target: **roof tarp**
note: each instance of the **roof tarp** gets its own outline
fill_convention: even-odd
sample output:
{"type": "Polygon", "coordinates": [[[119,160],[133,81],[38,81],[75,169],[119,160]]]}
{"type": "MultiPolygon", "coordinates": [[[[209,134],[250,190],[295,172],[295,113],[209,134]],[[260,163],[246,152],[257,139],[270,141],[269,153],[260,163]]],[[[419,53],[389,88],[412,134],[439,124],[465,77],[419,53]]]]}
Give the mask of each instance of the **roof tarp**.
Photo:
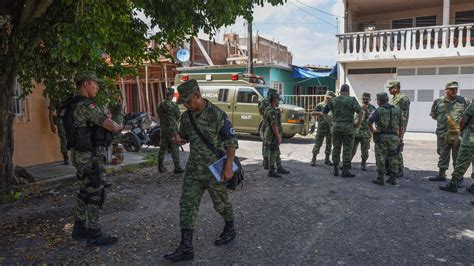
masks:
{"type": "Polygon", "coordinates": [[[317,72],[309,68],[291,65],[293,72],[292,71],[292,76],[293,78],[302,79],[308,79],[315,78],[328,77],[330,76],[334,78],[337,77],[337,65],[335,65],[332,69],[332,70],[321,72],[317,72]]]}

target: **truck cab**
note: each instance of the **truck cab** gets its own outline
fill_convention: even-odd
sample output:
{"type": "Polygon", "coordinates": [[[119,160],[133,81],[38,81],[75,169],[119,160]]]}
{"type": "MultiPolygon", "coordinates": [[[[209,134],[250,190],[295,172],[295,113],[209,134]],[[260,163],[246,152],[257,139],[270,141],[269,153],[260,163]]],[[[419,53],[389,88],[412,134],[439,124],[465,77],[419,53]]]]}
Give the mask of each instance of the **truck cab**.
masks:
{"type": "MultiPolygon", "coordinates": [[[[266,86],[262,77],[250,74],[240,73],[217,73],[213,74],[205,73],[197,73],[189,74],[178,74],[175,78],[175,89],[182,83],[193,78],[198,81],[202,97],[207,99],[227,113],[228,116],[237,132],[256,134],[261,134],[261,130],[263,122],[263,118],[259,113],[258,107],[259,103],[265,99],[269,93],[277,91],[266,86]]],[[[305,111],[302,107],[280,103],[281,117],[284,137],[292,137],[296,134],[306,135],[308,131],[307,127],[305,111]]],[[[174,101],[179,96],[176,90],[174,101]]],[[[185,110],[184,106],[180,106],[181,111],[185,110]]]]}

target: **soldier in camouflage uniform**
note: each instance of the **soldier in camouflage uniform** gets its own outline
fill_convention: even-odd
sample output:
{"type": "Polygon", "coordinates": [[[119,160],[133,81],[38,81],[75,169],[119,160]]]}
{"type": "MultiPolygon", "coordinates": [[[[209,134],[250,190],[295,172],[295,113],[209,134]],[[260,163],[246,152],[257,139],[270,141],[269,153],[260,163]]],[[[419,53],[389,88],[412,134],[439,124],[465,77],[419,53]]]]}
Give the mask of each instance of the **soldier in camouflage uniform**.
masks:
{"type": "Polygon", "coordinates": [[[385,185],[384,176],[387,160],[391,170],[390,177],[387,182],[393,185],[397,185],[398,168],[399,170],[397,157],[399,152],[399,145],[402,141],[401,136],[403,136],[403,116],[401,111],[398,106],[395,106],[388,103],[388,94],[384,92],[377,94],[377,103],[379,107],[369,116],[368,123],[370,129],[374,137],[376,162],[378,174],[377,178],[372,182],[379,185],[385,185]],[[376,129],[372,126],[375,122],[376,129]]]}
{"type": "Polygon", "coordinates": [[[65,165],[69,165],[69,159],[67,147],[67,141],[65,133],[64,126],[61,119],[60,120],[59,113],[60,112],[62,105],[62,101],[58,99],[56,99],[50,98],[50,103],[48,108],[49,110],[49,119],[50,123],[51,131],[56,134],[57,133],[60,140],[60,150],[63,156],[63,164],[65,165]]]}
{"type": "Polygon", "coordinates": [[[450,155],[452,152],[453,167],[455,167],[460,145],[460,121],[463,113],[466,109],[469,103],[464,97],[457,95],[458,89],[458,82],[454,81],[446,84],[445,91],[445,96],[435,100],[432,106],[430,116],[437,121],[437,127],[436,131],[437,139],[437,152],[439,156],[438,167],[440,172],[435,176],[428,179],[431,181],[446,181],[446,171],[449,167],[450,155]]]}
{"type": "Polygon", "coordinates": [[[330,100],[323,110],[323,115],[329,122],[330,120],[328,113],[332,111],[333,114],[331,123],[330,123],[332,132],[333,152],[332,156],[334,167],[334,176],[339,176],[339,168],[341,149],[343,149],[343,171],[341,175],[343,177],[352,177],[356,176],[349,171],[351,164],[353,139],[354,137],[354,128],[358,128],[361,122],[362,116],[361,108],[355,97],[348,96],[350,88],[347,84],[343,84],[340,91],[340,95],[330,100]],[[358,120],[354,125],[354,114],[358,113],[358,120]]]}
{"type": "MultiPolygon", "coordinates": [[[[388,80],[386,84],[385,83],[385,88],[389,90],[389,92],[392,96],[391,104],[399,107],[402,113],[402,120],[403,134],[405,134],[408,123],[409,118],[410,100],[406,95],[400,92],[401,86],[399,81],[393,80],[388,80]]],[[[403,141],[400,145],[400,151],[397,159],[398,163],[399,169],[398,168],[399,177],[403,177],[404,173],[404,166],[403,157],[402,153],[404,144],[403,145],[403,141]]],[[[404,136],[401,136],[402,140],[404,136]]]]}
{"type": "MultiPolygon", "coordinates": [[[[265,136],[265,131],[267,127],[266,120],[265,122],[264,116],[266,108],[270,105],[269,103],[268,96],[267,98],[260,102],[258,106],[259,112],[262,118],[262,126],[261,130],[265,136]]],[[[269,164],[268,159],[269,151],[264,136],[263,136],[262,143],[262,147],[263,165],[265,170],[269,170],[269,164]]]]}
{"type": "MultiPolygon", "coordinates": [[[[315,143],[312,152],[313,156],[311,162],[311,166],[316,166],[317,156],[323,143],[324,139],[326,139],[325,158],[324,164],[332,166],[333,164],[330,159],[332,145],[330,123],[323,116],[322,118],[322,113],[329,100],[336,97],[335,93],[331,91],[327,91],[325,97],[324,101],[317,104],[315,108],[315,115],[317,116],[318,124],[317,130],[315,138],[315,143]]],[[[332,113],[328,114],[331,118],[332,113]]]]}
{"type": "Polygon", "coordinates": [[[265,139],[266,143],[269,153],[268,157],[269,163],[269,168],[268,177],[282,177],[278,174],[289,174],[289,171],[288,171],[282,167],[279,147],[282,142],[282,129],[281,116],[278,110],[280,95],[272,92],[269,96],[269,102],[270,104],[265,111],[265,121],[267,126],[265,133],[265,139]]]}
{"type": "Polygon", "coordinates": [[[178,104],[183,104],[188,110],[181,115],[178,133],[173,138],[176,144],[190,143],[190,153],[185,172],[180,203],[180,213],[181,243],[175,251],[164,256],[165,259],[175,262],[194,259],[194,254],[192,242],[194,225],[203,193],[207,190],[213,203],[215,209],[223,218],[225,222],[224,230],[215,241],[215,245],[223,245],[232,241],[236,236],[234,225],[234,212],[229,199],[225,183],[233,177],[232,165],[238,144],[233,127],[225,112],[201,96],[200,90],[196,80],[190,80],[178,86],[179,97],[178,104]],[[208,140],[218,149],[227,153],[227,158],[222,175],[222,181],[218,182],[208,169],[208,165],[219,159],[206,145],[195,131],[191,123],[191,117],[195,122],[196,126],[208,140]]]}
{"type": "Polygon", "coordinates": [[[174,88],[167,88],[166,93],[166,98],[161,102],[157,108],[157,112],[159,116],[160,122],[160,147],[158,155],[158,169],[161,174],[167,170],[164,166],[164,159],[166,151],[170,148],[174,164],[174,174],[179,174],[184,172],[180,165],[179,156],[179,146],[174,143],[171,139],[177,133],[178,127],[178,121],[180,117],[180,112],[177,104],[172,101],[174,92],[174,88]]]}
{"type": "MultiPolygon", "coordinates": [[[[474,103],[470,103],[470,104],[466,109],[464,113],[460,122],[460,129],[463,133],[459,151],[454,168],[451,181],[447,185],[438,187],[442,190],[450,192],[457,192],[459,185],[462,181],[464,175],[471,164],[474,160],[474,103]]],[[[473,184],[468,188],[466,190],[474,195],[474,184],[473,184]]]]}
{"type": "MultiPolygon", "coordinates": [[[[120,132],[122,127],[109,118],[105,113],[100,110],[92,99],[96,96],[98,88],[97,78],[94,72],[80,72],[76,78],[77,94],[68,101],[71,106],[72,114],[72,121],[66,123],[73,125],[71,129],[74,136],[74,143],[69,143],[69,136],[68,139],[68,147],[72,147],[72,162],[77,171],[76,175],[79,180],[79,190],[75,212],[75,221],[72,236],[76,240],[87,236],[87,246],[95,246],[111,244],[117,242],[117,237],[111,236],[101,232],[99,220],[102,205],[105,200],[105,191],[102,178],[104,173],[105,149],[107,132],[120,132]]],[[[107,139],[111,140],[111,136],[107,139]]]]}
{"type": "Polygon", "coordinates": [[[361,149],[361,170],[366,171],[366,162],[369,156],[370,143],[371,137],[372,139],[372,134],[368,126],[368,117],[376,108],[374,105],[370,104],[371,97],[370,93],[362,93],[362,103],[361,107],[363,114],[363,118],[361,124],[359,128],[355,130],[354,140],[352,152],[352,159],[355,155],[360,142],[361,149]]]}

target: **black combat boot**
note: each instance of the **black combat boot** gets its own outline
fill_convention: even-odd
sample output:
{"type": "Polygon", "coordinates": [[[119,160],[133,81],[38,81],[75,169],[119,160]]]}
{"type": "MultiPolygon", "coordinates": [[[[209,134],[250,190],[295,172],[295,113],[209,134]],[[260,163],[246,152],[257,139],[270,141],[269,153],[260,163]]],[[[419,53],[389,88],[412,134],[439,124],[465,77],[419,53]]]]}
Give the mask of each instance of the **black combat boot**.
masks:
{"type": "Polygon", "coordinates": [[[182,261],[193,260],[194,258],[194,254],[192,241],[193,235],[193,230],[187,229],[182,229],[181,232],[181,241],[180,245],[174,252],[166,254],[163,259],[169,260],[173,262],[178,262],[182,261]]]}
{"type": "Polygon", "coordinates": [[[86,238],[88,235],[88,229],[84,221],[75,220],[74,225],[72,232],[72,238],[76,240],[78,240],[82,238],[86,238]]]}
{"type": "Polygon", "coordinates": [[[167,170],[164,166],[163,163],[159,163],[158,165],[158,169],[159,173],[163,173],[167,170]]]}
{"type": "Polygon", "coordinates": [[[343,171],[342,172],[341,177],[346,178],[350,178],[355,177],[355,174],[353,174],[350,172],[348,167],[343,167],[343,171]]]}
{"type": "Polygon", "coordinates": [[[372,181],[375,184],[383,186],[385,185],[384,176],[384,172],[378,172],[378,175],[376,179],[372,181]]]}
{"type": "Polygon", "coordinates": [[[446,169],[439,168],[439,173],[435,176],[428,179],[430,181],[446,181],[446,169]]]}
{"type": "Polygon", "coordinates": [[[312,166],[316,166],[317,154],[313,154],[311,162],[310,166],[311,165],[312,166]]]}
{"type": "Polygon", "coordinates": [[[180,162],[174,164],[174,172],[172,173],[176,174],[180,174],[185,172],[183,168],[181,168],[180,164],[178,163],[180,162]]]}
{"type": "Polygon", "coordinates": [[[335,176],[339,176],[339,166],[336,164],[334,164],[333,167],[334,168],[333,175],[335,176]]]}
{"type": "Polygon", "coordinates": [[[102,233],[100,229],[89,229],[87,239],[87,246],[91,247],[92,246],[101,246],[106,245],[113,244],[117,243],[118,239],[116,236],[112,236],[104,233],[102,233]]]}
{"type": "Polygon", "coordinates": [[[274,166],[271,166],[269,170],[268,175],[270,177],[281,178],[282,176],[278,174],[277,173],[274,166]]]}
{"type": "Polygon", "coordinates": [[[387,181],[387,183],[391,184],[392,185],[396,185],[398,184],[396,179],[396,175],[394,174],[392,174],[387,181]]]}
{"type": "Polygon", "coordinates": [[[277,167],[277,173],[280,174],[287,174],[291,173],[289,171],[285,169],[281,166],[281,165],[277,167]]]}
{"type": "Polygon", "coordinates": [[[264,168],[264,170],[269,170],[269,163],[268,158],[264,158],[263,164],[264,168]]]}
{"type": "Polygon", "coordinates": [[[452,183],[450,182],[443,186],[439,186],[439,189],[445,191],[455,193],[457,193],[458,189],[457,188],[457,184],[452,183]]]}
{"type": "Polygon", "coordinates": [[[466,188],[466,191],[472,194],[474,194],[474,184],[473,184],[468,188],[466,188]]]}
{"type": "Polygon", "coordinates": [[[113,185],[110,183],[109,183],[104,179],[103,181],[102,179],[102,183],[104,187],[105,188],[109,188],[113,185]]]}
{"type": "Polygon", "coordinates": [[[67,151],[66,153],[63,153],[63,164],[65,165],[69,165],[70,163],[67,151]]]}
{"type": "Polygon", "coordinates": [[[366,162],[364,159],[361,163],[361,169],[362,171],[366,171],[366,162]]]}
{"type": "Polygon", "coordinates": [[[464,179],[463,178],[458,182],[457,183],[457,188],[464,188],[465,186],[464,179]]]}
{"type": "Polygon", "coordinates": [[[225,226],[222,233],[221,233],[215,241],[215,245],[218,246],[224,245],[232,241],[236,236],[236,232],[234,226],[234,222],[232,221],[225,221],[225,226]]]}
{"type": "Polygon", "coordinates": [[[330,160],[329,155],[326,155],[325,159],[324,164],[331,166],[333,166],[334,165],[332,161],[330,160]]]}

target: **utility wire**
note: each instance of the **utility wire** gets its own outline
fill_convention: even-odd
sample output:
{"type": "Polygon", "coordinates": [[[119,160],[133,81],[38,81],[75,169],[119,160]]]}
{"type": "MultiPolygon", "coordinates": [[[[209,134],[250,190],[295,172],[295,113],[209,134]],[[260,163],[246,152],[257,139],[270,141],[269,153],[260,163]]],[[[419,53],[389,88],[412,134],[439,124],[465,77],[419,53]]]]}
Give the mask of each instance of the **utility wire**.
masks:
{"type": "Polygon", "coordinates": [[[333,16],[339,18],[344,18],[344,17],[333,14],[322,10],[311,6],[305,3],[298,0],[295,1],[306,6],[312,9],[325,14],[328,15],[333,16]]]}
{"type": "Polygon", "coordinates": [[[289,3],[296,7],[307,14],[314,17],[319,20],[335,28],[336,28],[338,27],[329,22],[309,12],[297,5],[291,2],[287,2],[289,3]]]}

